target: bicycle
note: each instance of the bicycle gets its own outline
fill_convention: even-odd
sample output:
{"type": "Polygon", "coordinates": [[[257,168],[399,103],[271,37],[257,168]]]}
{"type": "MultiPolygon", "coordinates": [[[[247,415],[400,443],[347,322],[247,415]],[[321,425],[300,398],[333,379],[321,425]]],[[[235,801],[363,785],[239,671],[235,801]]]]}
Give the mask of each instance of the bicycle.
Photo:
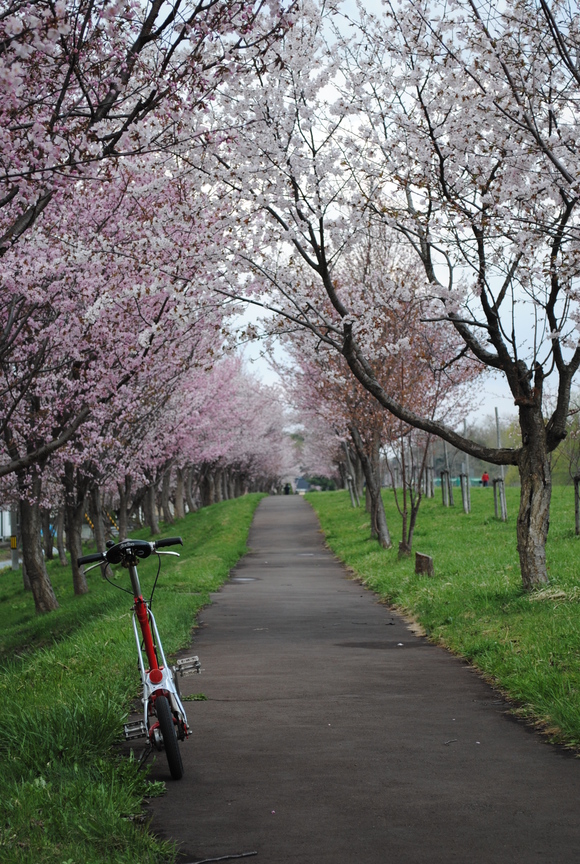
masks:
{"type": "Polygon", "coordinates": [[[115,587],[133,595],[132,620],[134,633],[137,645],[138,661],[143,688],[144,719],[124,724],[125,740],[147,739],[147,744],[140,758],[141,765],[154,749],[160,751],[164,749],[172,779],[180,780],[184,772],[179,743],[187,738],[190,732],[186,714],[180,697],[178,677],[201,671],[199,659],[195,656],[178,659],[175,666],[170,667],[167,662],[154,616],[151,610],[151,604],[161,567],[161,554],[180,556],[175,552],[160,552],[159,548],[175,545],[183,545],[182,537],[171,537],[152,542],[128,539],[115,543],[109,540],[106,552],[87,555],[78,558],[78,565],[93,564],[86,572],[104,564],[120,565],[128,569],[132,587],[131,591],[116,584],[103,572],[104,577],[115,587]],[[137,570],[137,560],[148,558],[153,552],[159,556],[159,565],[149,600],[143,598],[137,570]]]}

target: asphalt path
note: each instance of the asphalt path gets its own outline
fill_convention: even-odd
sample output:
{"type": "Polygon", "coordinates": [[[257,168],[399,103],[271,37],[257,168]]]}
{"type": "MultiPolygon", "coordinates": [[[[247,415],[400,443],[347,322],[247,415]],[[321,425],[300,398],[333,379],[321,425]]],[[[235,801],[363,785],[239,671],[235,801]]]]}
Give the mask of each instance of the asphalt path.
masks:
{"type": "Polygon", "coordinates": [[[502,864],[566,864],[580,861],[580,761],[508,717],[506,703],[463,662],[417,636],[371,592],[362,588],[324,546],[317,519],[307,502],[296,495],[264,498],[257,510],[249,540],[251,551],[232,573],[231,579],[203,612],[193,647],[202,662],[203,675],[184,679],[183,693],[204,693],[208,701],[186,702],[193,735],[181,747],[186,772],[182,781],[171,782],[162,753],[154,764],[151,777],[167,781],[167,794],[151,802],[152,830],[179,843],[183,863],[256,853],[246,859],[261,864],[502,864]]]}

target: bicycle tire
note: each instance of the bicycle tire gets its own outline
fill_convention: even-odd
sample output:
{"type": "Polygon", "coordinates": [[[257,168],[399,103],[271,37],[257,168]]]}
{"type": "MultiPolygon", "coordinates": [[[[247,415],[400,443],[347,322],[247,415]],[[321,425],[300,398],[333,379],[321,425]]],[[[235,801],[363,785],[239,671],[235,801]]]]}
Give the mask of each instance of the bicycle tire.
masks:
{"type": "Polygon", "coordinates": [[[172,713],[168,700],[164,695],[158,695],[155,701],[155,707],[170,773],[173,780],[178,780],[183,777],[184,771],[179,745],[172,713]]]}

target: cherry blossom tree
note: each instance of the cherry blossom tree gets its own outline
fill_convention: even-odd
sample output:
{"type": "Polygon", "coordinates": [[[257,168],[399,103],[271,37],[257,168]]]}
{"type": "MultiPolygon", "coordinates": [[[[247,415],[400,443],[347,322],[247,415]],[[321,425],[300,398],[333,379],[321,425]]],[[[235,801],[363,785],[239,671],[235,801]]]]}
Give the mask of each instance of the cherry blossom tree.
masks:
{"type": "Polygon", "coordinates": [[[500,465],[517,465],[522,483],[517,529],[523,586],[530,589],[547,581],[545,554],[551,485],[550,455],[565,435],[571,383],[580,363],[577,327],[578,220],[577,127],[577,19],[562,5],[526,0],[502,9],[491,3],[460,2],[439,10],[420,0],[409,0],[377,19],[360,10],[360,21],[348,37],[340,27],[329,37],[337,13],[333,5],[303,2],[298,20],[259,79],[239,93],[229,92],[225,108],[240,118],[240,141],[222,146],[219,156],[224,186],[228,183],[241,226],[252,216],[252,227],[235,253],[249,278],[231,284],[230,293],[277,311],[280,331],[290,326],[303,327],[345,357],[353,374],[384,408],[409,425],[438,436],[472,456],[500,465]],[[484,447],[444,422],[402,402],[381,383],[376,357],[365,338],[384,314],[380,301],[366,302],[373,273],[357,279],[343,264],[361,234],[374,219],[401,238],[424,270],[410,285],[404,273],[390,273],[393,287],[402,299],[422,298],[424,318],[462,343],[458,354],[504,375],[518,408],[522,440],[521,447],[484,447]],[[557,405],[548,417],[542,414],[542,392],[548,375],[556,377],[557,405]],[[329,301],[337,318],[327,315],[329,301]]]}
{"type": "MultiPolygon", "coordinates": [[[[142,178],[153,174],[153,182],[171,189],[166,202],[148,217],[153,227],[171,209],[171,223],[180,235],[178,248],[190,256],[197,243],[203,243],[205,227],[194,238],[196,221],[187,211],[195,184],[177,201],[185,189],[189,163],[202,161],[203,149],[213,131],[202,119],[219,85],[257,58],[292,21],[277,2],[240,3],[235,0],[169,0],[57,0],[8,0],[0,18],[0,104],[2,156],[0,164],[0,254],[3,258],[2,291],[0,295],[0,365],[10,372],[4,388],[10,417],[54,358],[47,333],[61,326],[63,308],[70,316],[78,288],[73,278],[63,285],[66,267],[78,267],[80,257],[98,254],[101,280],[106,269],[122,270],[124,256],[142,265],[146,246],[150,277],[150,259],[161,251],[142,233],[140,250],[127,252],[120,210],[131,232],[132,208],[152,206],[150,190],[143,191],[142,178]],[[14,368],[15,342],[21,348],[28,338],[27,362],[14,368]],[[187,143],[178,165],[170,156],[187,129],[187,143]],[[146,200],[137,203],[136,182],[146,200]],[[111,239],[110,223],[116,225],[116,238],[111,239]],[[67,213],[75,224],[67,230],[67,213]]],[[[43,461],[73,437],[92,412],[89,398],[62,409],[57,423],[44,422],[33,447],[29,438],[24,452],[4,424],[3,437],[12,451],[0,468],[0,476],[43,461]]],[[[99,309],[97,275],[92,290],[95,319],[107,305],[106,289],[99,309]]],[[[173,280],[182,278],[178,271],[183,258],[174,251],[173,280]]],[[[167,263],[166,253],[155,263],[161,271],[167,263]]],[[[188,265],[186,279],[195,278],[196,270],[188,265]]],[[[137,279],[137,303],[144,281],[137,279]]]]}
{"type": "Polygon", "coordinates": [[[114,172],[117,161],[137,153],[163,151],[178,139],[183,117],[203,109],[221,82],[267,46],[282,28],[284,16],[278,3],[243,3],[236,0],[203,0],[193,3],[175,0],[110,0],[98,4],[91,0],[7,0],[0,21],[0,84],[3,96],[0,109],[2,136],[0,253],[4,253],[33,226],[48,205],[58,206],[59,192],[82,177],[87,178],[95,164],[106,159],[114,172]]]}
{"type": "MultiPolygon", "coordinates": [[[[422,480],[428,452],[429,436],[423,444],[421,457],[415,471],[410,470],[412,448],[409,443],[412,428],[387,412],[351,373],[344,358],[327,345],[318,344],[310,331],[296,330],[286,336],[286,345],[298,372],[288,377],[294,384],[291,392],[294,401],[311,413],[316,411],[342,437],[350,437],[364,470],[371,515],[371,532],[384,548],[392,545],[381,496],[382,474],[381,455],[387,446],[399,452],[402,468],[402,502],[395,496],[402,518],[402,537],[399,547],[401,553],[410,552],[422,493],[422,480]]],[[[382,284],[380,295],[375,294],[377,283],[388,283],[388,256],[385,252],[383,231],[379,231],[372,244],[366,244],[362,262],[360,254],[353,256],[354,265],[370,267],[377,275],[376,283],[367,287],[366,298],[371,305],[384,304],[380,329],[374,326],[378,345],[372,345],[368,331],[363,344],[376,357],[381,346],[397,344],[397,350],[383,356],[373,370],[382,387],[411,409],[442,418],[452,416],[459,422],[469,404],[466,389],[482,369],[464,358],[449,367],[448,360],[458,349],[458,340],[453,344],[439,328],[420,321],[422,302],[401,302],[396,291],[390,293],[386,284],[382,284]]]]}

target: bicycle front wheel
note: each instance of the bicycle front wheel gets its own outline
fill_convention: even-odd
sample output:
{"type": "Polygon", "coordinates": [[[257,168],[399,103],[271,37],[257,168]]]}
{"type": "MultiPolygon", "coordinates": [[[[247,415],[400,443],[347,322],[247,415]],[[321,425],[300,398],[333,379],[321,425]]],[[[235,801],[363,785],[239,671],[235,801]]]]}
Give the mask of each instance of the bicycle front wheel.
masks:
{"type": "Polygon", "coordinates": [[[175,725],[171,709],[167,698],[160,694],[155,700],[155,708],[163,741],[164,747],[171,776],[173,780],[178,780],[183,777],[184,771],[175,725]]]}

